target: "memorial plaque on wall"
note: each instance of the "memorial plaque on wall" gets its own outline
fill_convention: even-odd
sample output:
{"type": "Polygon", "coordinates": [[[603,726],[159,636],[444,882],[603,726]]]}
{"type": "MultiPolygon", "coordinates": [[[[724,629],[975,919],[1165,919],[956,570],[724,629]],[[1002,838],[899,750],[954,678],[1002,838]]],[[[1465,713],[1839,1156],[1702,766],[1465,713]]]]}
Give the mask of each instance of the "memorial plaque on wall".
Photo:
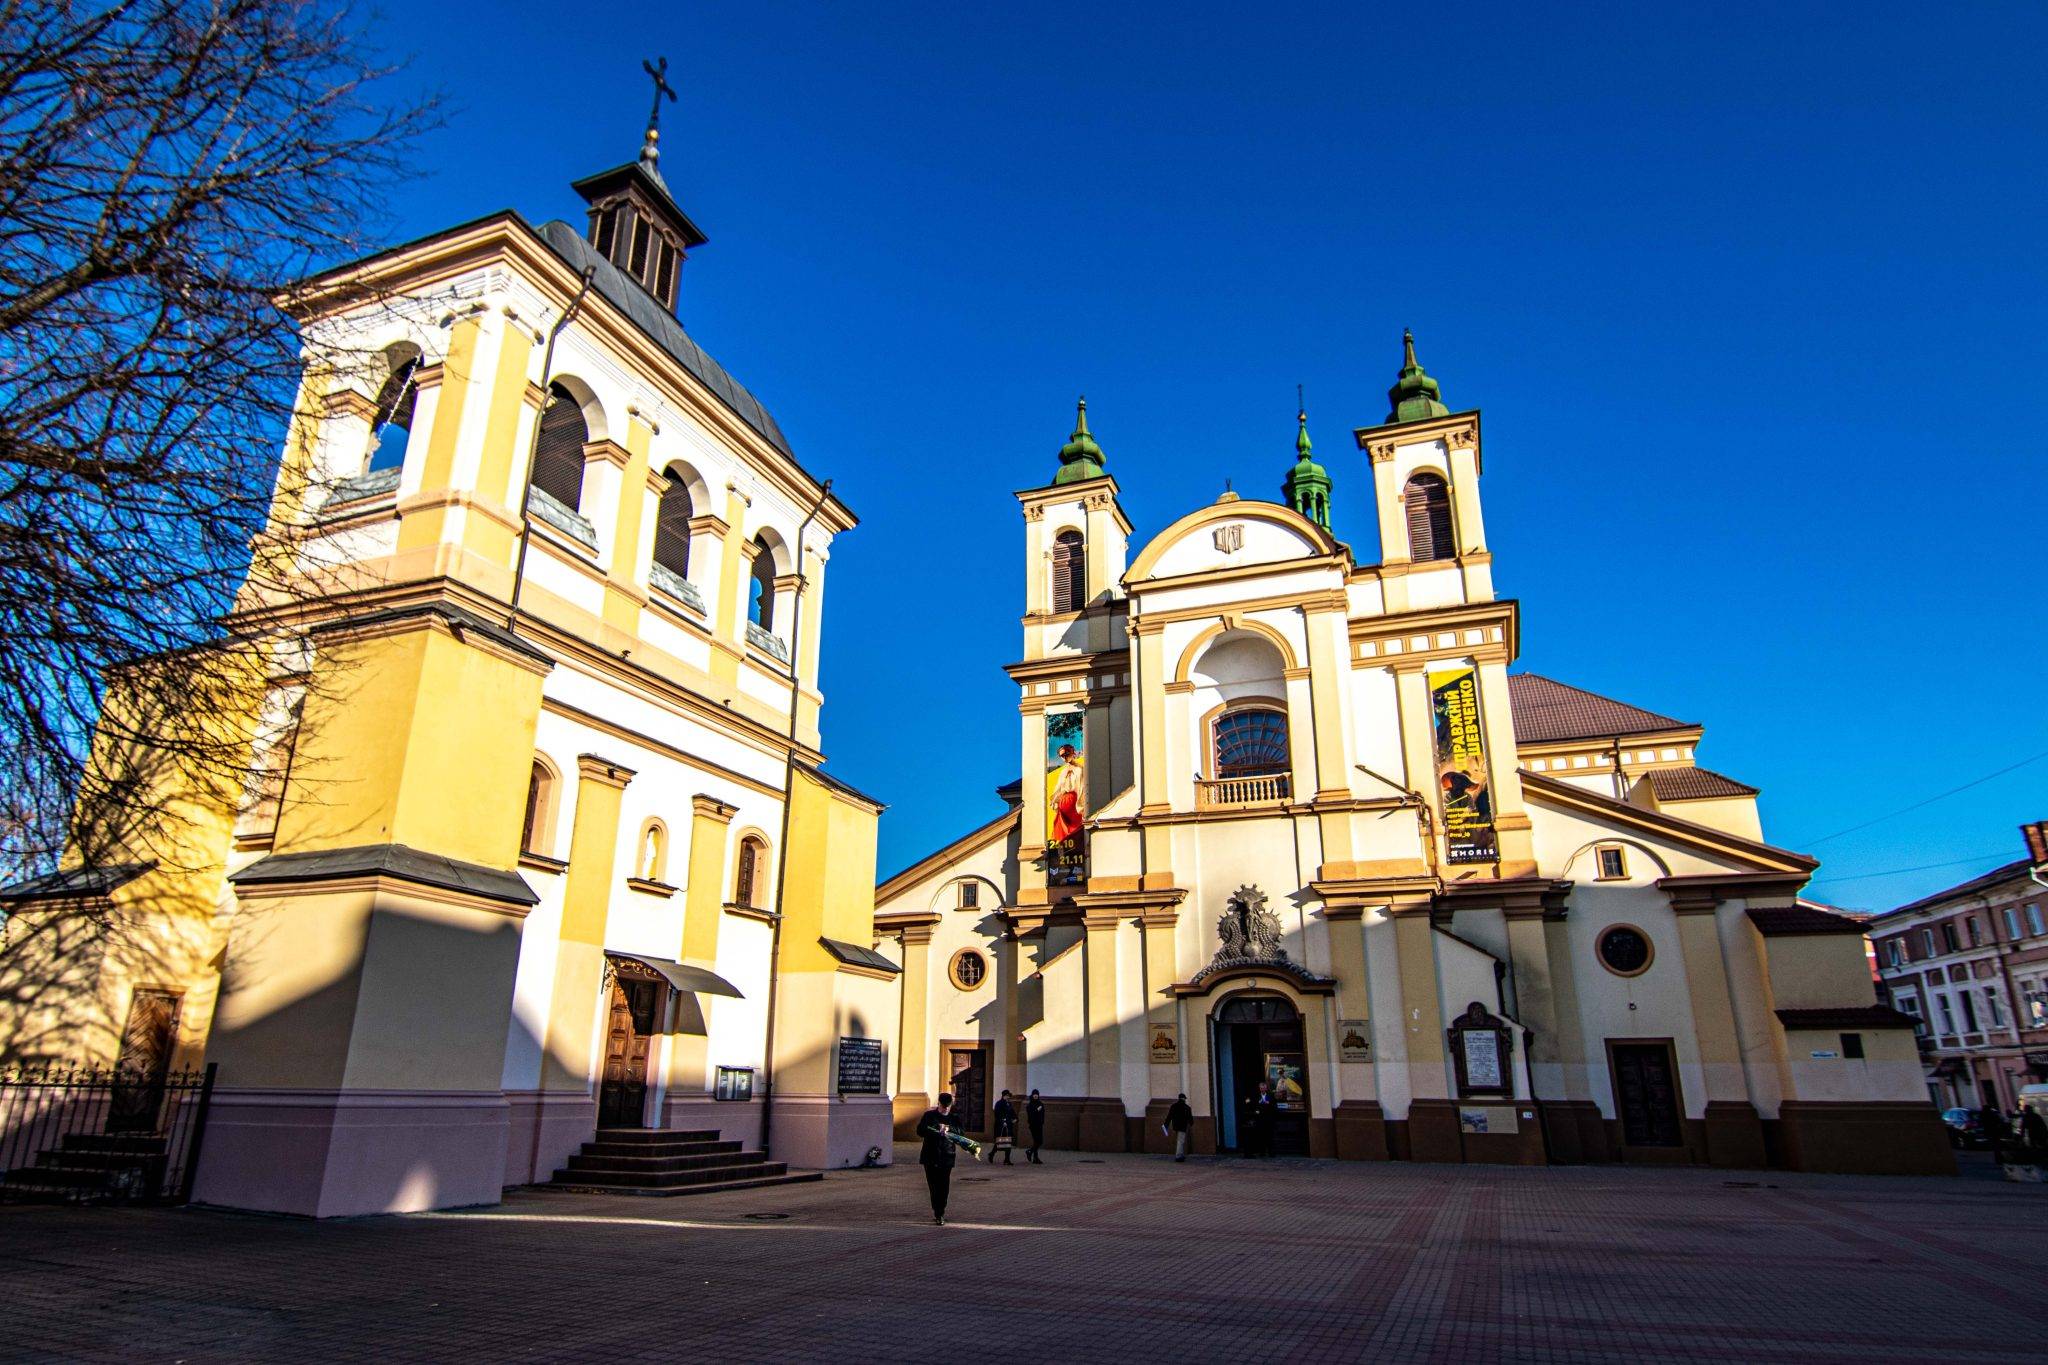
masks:
{"type": "Polygon", "coordinates": [[[1148,1026],[1150,1063],[1164,1065],[1177,1064],[1179,1057],[1177,1039],[1177,1020],[1154,1020],[1148,1026]]]}
{"type": "Polygon", "coordinates": [[[838,1040],[838,1091],[841,1095],[856,1094],[881,1095],[883,1076],[883,1045],[880,1039],[844,1037],[838,1040]]]}
{"type": "Polygon", "coordinates": [[[1511,1095],[1514,1087],[1509,1067],[1512,1036],[1506,1021],[1490,1014],[1481,1003],[1474,1001],[1446,1032],[1455,1068],[1459,1095],[1511,1095]]]}

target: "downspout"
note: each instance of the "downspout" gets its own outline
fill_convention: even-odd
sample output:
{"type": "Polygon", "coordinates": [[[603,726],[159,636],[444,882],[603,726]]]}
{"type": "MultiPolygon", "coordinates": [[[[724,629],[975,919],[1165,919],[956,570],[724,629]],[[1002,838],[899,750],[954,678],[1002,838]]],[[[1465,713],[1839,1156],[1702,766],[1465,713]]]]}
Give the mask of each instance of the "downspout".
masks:
{"type": "Polygon", "coordinates": [[[822,483],[818,498],[800,525],[795,540],[797,579],[791,614],[791,686],[785,766],[784,801],[778,845],[774,912],[771,924],[771,953],[762,1060],[762,1113],[761,1151],[770,1153],[773,1107],[774,1043],[778,996],[780,940],[782,931],[794,787],[795,751],[801,691],[801,622],[808,577],[804,570],[805,534],[830,496],[832,482],[829,478],[822,483]]]}
{"type": "Polygon", "coordinates": [[[531,516],[526,506],[530,493],[534,459],[537,453],[542,418],[546,413],[547,394],[552,375],[552,363],[558,338],[579,312],[594,277],[594,267],[586,267],[582,273],[577,292],[548,333],[539,385],[542,395],[541,406],[536,415],[524,470],[514,507],[519,518],[518,549],[509,599],[506,626],[509,631],[515,628],[530,537],[531,516]]]}

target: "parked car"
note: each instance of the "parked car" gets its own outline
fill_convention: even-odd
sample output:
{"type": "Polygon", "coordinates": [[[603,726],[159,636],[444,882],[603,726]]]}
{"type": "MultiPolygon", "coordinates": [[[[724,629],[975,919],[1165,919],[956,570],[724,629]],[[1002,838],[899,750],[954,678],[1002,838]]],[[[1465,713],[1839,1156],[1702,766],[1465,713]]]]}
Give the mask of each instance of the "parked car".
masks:
{"type": "Polygon", "coordinates": [[[1947,1128],[1952,1147],[1961,1149],[1989,1147],[1989,1142],[1977,1110],[1958,1107],[1945,1110],[1940,1117],[1947,1128]]]}

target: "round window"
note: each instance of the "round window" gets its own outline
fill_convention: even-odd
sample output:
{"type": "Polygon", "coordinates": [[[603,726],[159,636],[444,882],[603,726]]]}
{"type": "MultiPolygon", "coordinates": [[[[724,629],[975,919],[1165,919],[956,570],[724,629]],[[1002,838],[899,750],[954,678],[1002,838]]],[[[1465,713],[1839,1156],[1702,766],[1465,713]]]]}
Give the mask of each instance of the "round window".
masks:
{"type": "Polygon", "coordinates": [[[960,990],[973,991],[985,980],[987,973],[987,962],[982,954],[972,949],[963,949],[953,957],[951,965],[951,977],[954,985],[960,990]]]}
{"type": "Polygon", "coordinates": [[[1641,931],[1631,926],[1619,925],[1603,930],[1597,941],[1597,953],[1603,965],[1618,975],[1634,976],[1643,972],[1650,964],[1653,954],[1650,942],[1641,931]]]}

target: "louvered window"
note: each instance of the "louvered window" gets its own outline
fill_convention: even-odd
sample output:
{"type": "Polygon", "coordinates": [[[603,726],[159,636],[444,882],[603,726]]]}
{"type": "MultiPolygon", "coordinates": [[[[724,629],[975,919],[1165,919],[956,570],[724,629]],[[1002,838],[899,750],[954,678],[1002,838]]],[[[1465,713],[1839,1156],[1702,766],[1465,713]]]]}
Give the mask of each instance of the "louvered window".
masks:
{"type": "Polygon", "coordinates": [[[1409,480],[1403,494],[1410,547],[1410,559],[1417,562],[1451,558],[1455,553],[1455,548],[1449,492],[1442,478],[1432,473],[1419,473],[1409,480]]]}
{"type": "Polygon", "coordinates": [[[1222,779],[1278,774],[1289,771],[1289,755],[1287,719],[1284,713],[1266,708],[1248,708],[1226,712],[1214,724],[1216,777],[1222,779]]]}
{"type": "Polygon", "coordinates": [[[550,385],[548,403],[541,418],[531,483],[572,509],[579,509],[584,467],[584,447],[588,439],[587,427],[579,404],[561,384],[550,385]]]}
{"type": "Polygon", "coordinates": [[[681,479],[671,475],[662,492],[658,505],[653,556],[654,561],[680,576],[687,577],[691,518],[693,511],[687,486],[681,479]]]}
{"type": "Polygon", "coordinates": [[[1071,529],[1062,531],[1056,536],[1052,558],[1052,611],[1062,613],[1081,610],[1086,600],[1085,573],[1085,542],[1080,532],[1071,529]]]}
{"type": "Polygon", "coordinates": [[[760,908],[756,899],[759,881],[760,860],[765,847],[758,839],[750,838],[741,841],[734,893],[734,904],[752,908],[760,908]]]}

